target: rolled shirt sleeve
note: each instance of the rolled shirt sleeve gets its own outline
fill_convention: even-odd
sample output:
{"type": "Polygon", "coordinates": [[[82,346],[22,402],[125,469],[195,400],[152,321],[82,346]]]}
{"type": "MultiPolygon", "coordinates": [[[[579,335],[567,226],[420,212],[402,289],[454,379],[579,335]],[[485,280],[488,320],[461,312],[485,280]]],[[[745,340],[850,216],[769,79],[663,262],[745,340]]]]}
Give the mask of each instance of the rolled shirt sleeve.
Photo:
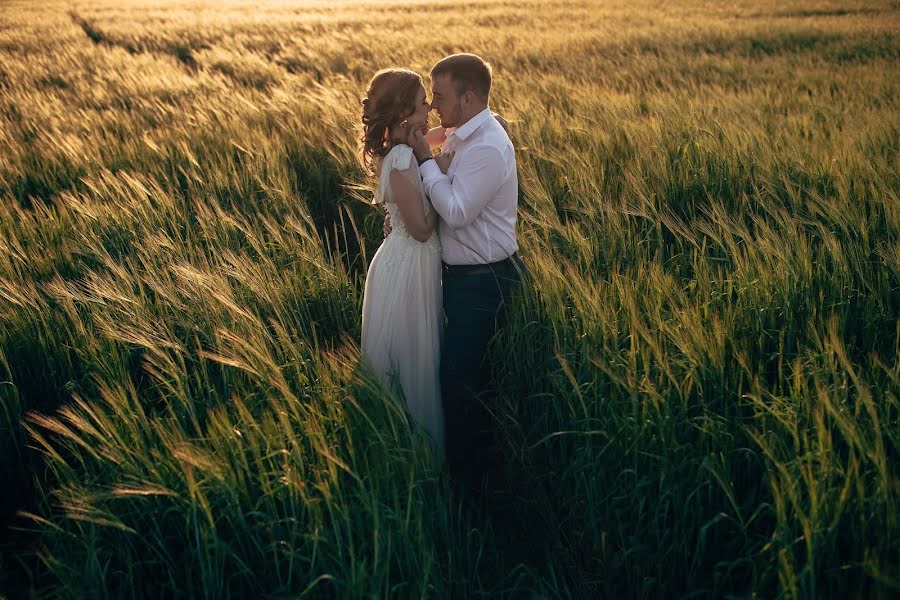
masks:
{"type": "Polygon", "coordinates": [[[499,149],[485,144],[470,148],[457,158],[460,162],[456,167],[452,183],[448,177],[441,172],[435,161],[431,160],[425,162],[420,169],[426,194],[430,197],[432,204],[445,223],[454,229],[467,226],[479,215],[488,203],[497,193],[507,169],[507,162],[499,149]]]}

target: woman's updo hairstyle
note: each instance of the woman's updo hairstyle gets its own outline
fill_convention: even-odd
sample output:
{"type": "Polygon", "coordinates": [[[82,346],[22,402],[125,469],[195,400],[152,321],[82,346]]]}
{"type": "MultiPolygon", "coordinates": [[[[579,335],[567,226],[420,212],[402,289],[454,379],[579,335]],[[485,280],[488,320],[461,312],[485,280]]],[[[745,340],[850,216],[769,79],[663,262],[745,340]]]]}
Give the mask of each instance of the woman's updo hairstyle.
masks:
{"type": "Polygon", "coordinates": [[[366,91],[366,97],[362,99],[362,134],[360,148],[360,155],[364,170],[371,175],[375,175],[375,162],[377,156],[384,157],[390,149],[391,145],[387,137],[390,128],[415,112],[416,97],[419,89],[423,84],[421,76],[413,71],[399,68],[390,68],[378,71],[369,82],[366,91]]]}

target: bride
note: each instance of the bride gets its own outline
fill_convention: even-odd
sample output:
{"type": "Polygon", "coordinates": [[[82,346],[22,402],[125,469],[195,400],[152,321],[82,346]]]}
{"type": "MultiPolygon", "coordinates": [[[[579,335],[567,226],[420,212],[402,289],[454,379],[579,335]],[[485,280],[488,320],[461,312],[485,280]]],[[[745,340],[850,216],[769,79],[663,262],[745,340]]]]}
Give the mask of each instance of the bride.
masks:
{"type": "MultiPolygon", "coordinates": [[[[378,179],[373,202],[383,203],[391,219],[392,229],[371,261],[366,279],[362,312],[361,353],[387,387],[404,400],[413,419],[424,427],[443,453],[444,428],[439,379],[440,349],[443,333],[441,274],[441,247],[436,229],[437,215],[425,196],[417,162],[410,147],[404,143],[412,129],[428,132],[427,119],[430,109],[421,76],[407,69],[384,69],[376,73],[369,83],[363,100],[361,158],[365,171],[378,179]]],[[[443,137],[443,130],[437,127],[427,138],[443,137]]],[[[445,157],[436,157],[442,170],[446,171],[445,157]]]]}

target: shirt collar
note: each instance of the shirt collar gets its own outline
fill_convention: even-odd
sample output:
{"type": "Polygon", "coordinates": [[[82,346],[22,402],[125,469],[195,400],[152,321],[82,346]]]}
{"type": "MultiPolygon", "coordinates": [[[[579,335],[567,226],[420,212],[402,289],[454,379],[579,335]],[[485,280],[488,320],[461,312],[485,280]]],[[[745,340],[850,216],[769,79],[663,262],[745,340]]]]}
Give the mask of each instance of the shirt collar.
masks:
{"type": "Polygon", "coordinates": [[[454,129],[450,135],[454,136],[462,142],[492,116],[492,114],[489,108],[485,108],[484,110],[474,116],[462,125],[454,129]]]}

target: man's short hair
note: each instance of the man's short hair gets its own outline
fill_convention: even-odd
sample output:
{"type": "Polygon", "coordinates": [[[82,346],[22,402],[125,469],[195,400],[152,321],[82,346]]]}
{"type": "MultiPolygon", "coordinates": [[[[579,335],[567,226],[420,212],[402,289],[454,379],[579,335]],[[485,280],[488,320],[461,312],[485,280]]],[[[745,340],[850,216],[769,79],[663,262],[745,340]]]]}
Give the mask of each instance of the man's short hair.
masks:
{"type": "Polygon", "coordinates": [[[463,94],[466,90],[471,90],[486,102],[488,101],[492,79],[492,67],[480,57],[474,54],[461,53],[448,56],[435,63],[430,73],[433,80],[438,75],[449,75],[454,82],[458,93],[463,94]]]}

